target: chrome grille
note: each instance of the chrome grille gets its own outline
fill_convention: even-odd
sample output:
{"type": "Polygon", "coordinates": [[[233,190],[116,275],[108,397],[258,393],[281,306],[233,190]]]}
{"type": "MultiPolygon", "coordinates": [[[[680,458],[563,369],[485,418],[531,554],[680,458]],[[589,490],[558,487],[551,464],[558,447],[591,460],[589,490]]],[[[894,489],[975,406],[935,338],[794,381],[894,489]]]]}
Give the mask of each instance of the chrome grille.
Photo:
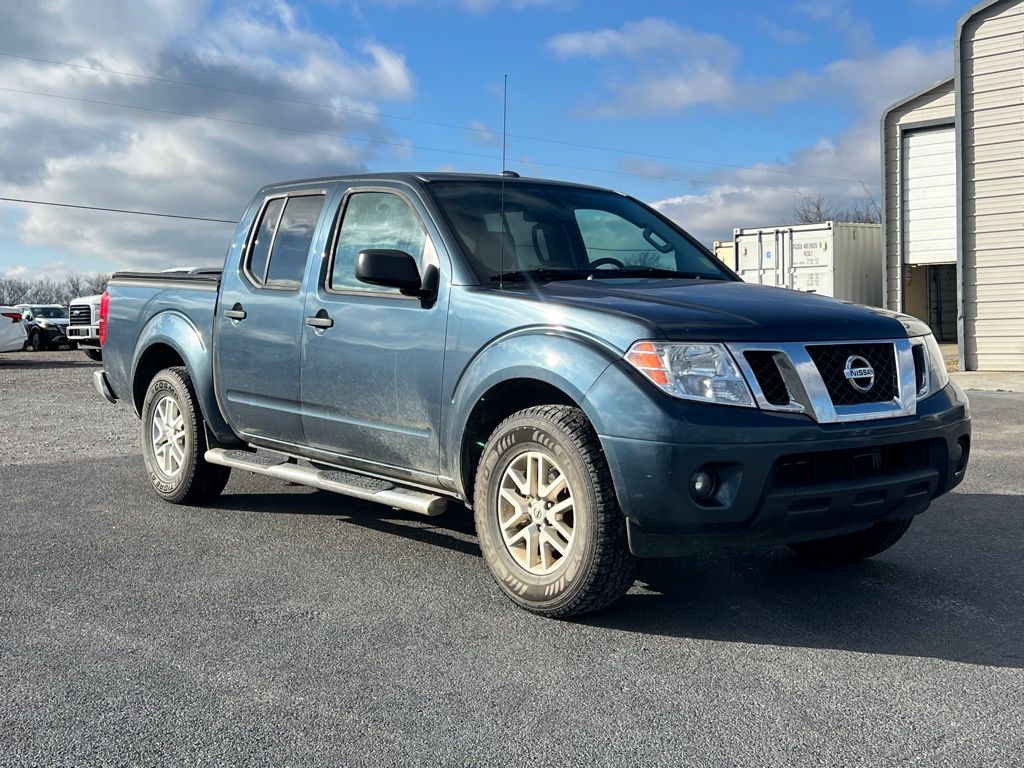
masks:
{"type": "Polygon", "coordinates": [[[902,338],[820,343],[781,342],[764,344],[732,343],[727,345],[740,368],[760,408],[764,410],[803,414],[820,423],[844,423],[915,415],[921,374],[920,365],[915,366],[914,348],[922,343],[919,339],[902,338]]]}
{"type": "Polygon", "coordinates": [[[71,305],[69,311],[70,321],[70,325],[91,325],[91,309],[90,305],[82,305],[71,305]]]}

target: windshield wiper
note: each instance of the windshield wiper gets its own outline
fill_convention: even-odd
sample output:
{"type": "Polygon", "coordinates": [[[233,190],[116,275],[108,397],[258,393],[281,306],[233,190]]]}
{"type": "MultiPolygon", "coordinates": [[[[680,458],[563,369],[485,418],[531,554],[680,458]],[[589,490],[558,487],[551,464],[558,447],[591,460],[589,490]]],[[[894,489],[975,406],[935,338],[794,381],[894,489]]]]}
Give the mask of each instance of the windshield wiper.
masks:
{"type": "Polygon", "coordinates": [[[662,277],[681,279],[696,279],[721,280],[725,278],[693,272],[684,272],[654,267],[628,267],[613,269],[596,269],[590,271],[589,278],[611,278],[645,276],[662,277]]]}
{"type": "Polygon", "coordinates": [[[489,278],[491,282],[506,281],[535,281],[546,282],[558,280],[569,280],[586,278],[592,274],[594,270],[586,269],[564,269],[538,268],[537,269],[519,270],[510,271],[494,275],[489,278]]]}

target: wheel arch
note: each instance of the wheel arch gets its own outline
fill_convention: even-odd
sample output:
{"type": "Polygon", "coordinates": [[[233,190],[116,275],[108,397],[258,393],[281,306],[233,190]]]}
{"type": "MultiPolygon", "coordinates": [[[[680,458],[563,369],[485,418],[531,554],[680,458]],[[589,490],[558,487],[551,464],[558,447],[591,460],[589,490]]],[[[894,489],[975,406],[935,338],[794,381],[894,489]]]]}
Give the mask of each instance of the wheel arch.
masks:
{"type": "Polygon", "coordinates": [[[445,453],[450,474],[460,495],[468,504],[472,504],[476,467],[487,439],[500,422],[515,412],[537,405],[552,404],[570,405],[581,409],[593,426],[596,419],[584,397],[589,388],[616,357],[616,353],[589,340],[548,328],[532,333],[520,333],[493,343],[474,358],[463,374],[449,404],[451,414],[445,453]]]}
{"type": "Polygon", "coordinates": [[[140,335],[132,365],[131,383],[132,401],[136,414],[140,415],[145,394],[154,377],[163,369],[176,366],[184,366],[192,379],[201,412],[207,425],[219,441],[231,442],[236,439],[221,414],[214,397],[212,373],[212,360],[209,348],[200,332],[189,318],[177,311],[167,311],[154,316],[146,325],[140,335]]]}

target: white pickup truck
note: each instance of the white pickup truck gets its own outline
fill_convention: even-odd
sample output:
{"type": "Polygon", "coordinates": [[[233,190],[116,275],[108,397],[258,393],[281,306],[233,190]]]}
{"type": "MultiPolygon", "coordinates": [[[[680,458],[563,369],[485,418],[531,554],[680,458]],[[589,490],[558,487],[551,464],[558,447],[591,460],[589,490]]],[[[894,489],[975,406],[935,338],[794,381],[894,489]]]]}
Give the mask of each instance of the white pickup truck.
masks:
{"type": "Polygon", "coordinates": [[[76,298],[71,301],[69,307],[69,313],[70,321],[66,331],[68,339],[84,351],[87,356],[94,360],[102,360],[98,327],[101,296],[95,295],[76,298]]]}

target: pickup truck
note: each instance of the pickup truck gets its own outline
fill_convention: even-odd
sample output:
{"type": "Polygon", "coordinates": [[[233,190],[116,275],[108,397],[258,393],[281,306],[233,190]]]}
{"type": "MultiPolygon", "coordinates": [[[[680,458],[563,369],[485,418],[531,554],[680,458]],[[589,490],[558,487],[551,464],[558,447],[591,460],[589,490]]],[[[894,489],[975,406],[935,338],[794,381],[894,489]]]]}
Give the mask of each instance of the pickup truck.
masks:
{"type": "Polygon", "coordinates": [[[142,453],[154,491],[171,503],[199,504],[221,493],[233,468],[433,516],[455,501],[471,508],[484,560],[501,589],[519,606],[559,618],[598,610],[629,590],[638,558],[679,556],[709,547],[756,543],[788,545],[799,556],[820,563],[845,563],[874,555],[893,545],[933,500],[962,482],[968,461],[971,430],[968,400],[950,379],[929,328],[912,317],[795,291],[745,284],[689,234],[655,210],[624,194],[582,185],[525,179],[509,171],[497,176],[430,173],[371,174],[296,181],[264,187],[254,196],[237,226],[220,275],[116,273],[100,308],[104,369],[96,373],[95,387],[108,401],[128,400],[143,423],[142,453]]]}
{"type": "Polygon", "coordinates": [[[69,324],[66,330],[69,341],[77,344],[79,348],[91,359],[99,361],[103,358],[99,343],[98,324],[99,311],[102,298],[101,294],[74,298],[68,306],[69,324]]]}

